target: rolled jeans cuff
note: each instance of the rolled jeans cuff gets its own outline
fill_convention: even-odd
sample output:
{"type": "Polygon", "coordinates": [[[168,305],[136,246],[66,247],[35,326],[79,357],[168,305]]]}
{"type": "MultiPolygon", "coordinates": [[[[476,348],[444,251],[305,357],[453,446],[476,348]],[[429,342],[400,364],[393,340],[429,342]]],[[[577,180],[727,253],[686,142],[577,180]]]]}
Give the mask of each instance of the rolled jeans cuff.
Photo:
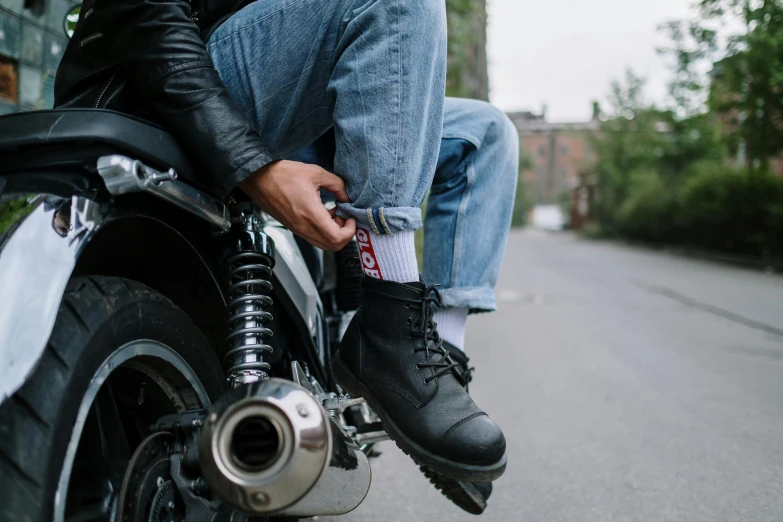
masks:
{"type": "Polygon", "coordinates": [[[453,307],[468,308],[471,313],[478,313],[491,312],[496,310],[496,304],[494,292],[493,288],[483,287],[471,287],[467,288],[446,288],[440,290],[445,307],[453,307]]]}
{"type": "Polygon", "coordinates": [[[337,203],[338,215],[344,219],[355,218],[358,226],[379,235],[390,235],[401,230],[416,230],[422,226],[422,216],[421,209],[416,207],[370,208],[358,208],[349,203],[337,203]]]}

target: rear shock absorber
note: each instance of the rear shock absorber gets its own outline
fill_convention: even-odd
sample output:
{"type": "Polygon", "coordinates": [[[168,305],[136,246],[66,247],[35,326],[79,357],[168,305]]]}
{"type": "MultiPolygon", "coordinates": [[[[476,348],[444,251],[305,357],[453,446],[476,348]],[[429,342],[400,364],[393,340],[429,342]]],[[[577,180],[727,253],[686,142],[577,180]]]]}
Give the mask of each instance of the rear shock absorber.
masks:
{"type": "Polygon", "coordinates": [[[272,336],[272,332],[266,325],[274,318],[268,310],[273,303],[271,295],[273,287],[271,281],[272,271],[274,264],[274,241],[262,231],[260,221],[251,214],[242,214],[241,225],[236,225],[231,240],[231,248],[225,258],[225,265],[228,281],[228,310],[229,314],[225,356],[228,379],[232,387],[257,381],[267,379],[270,365],[264,361],[264,354],[273,352],[272,347],[267,344],[267,339],[272,336]]]}

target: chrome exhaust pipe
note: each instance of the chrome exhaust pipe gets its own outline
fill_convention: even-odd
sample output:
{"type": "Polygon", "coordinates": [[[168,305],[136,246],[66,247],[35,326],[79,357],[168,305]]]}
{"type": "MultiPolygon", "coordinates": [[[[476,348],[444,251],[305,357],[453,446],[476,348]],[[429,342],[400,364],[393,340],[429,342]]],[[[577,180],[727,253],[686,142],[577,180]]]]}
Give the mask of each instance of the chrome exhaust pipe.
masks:
{"type": "Polygon", "coordinates": [[[280,515],[302,517],[341,515],[354,509],[363,501],[370,487],[371,471],[367,457],[330,417],[310,392],[292,382],[279,379],[269,379],[236,388],[223,397],[210,411],[200,437],[199,460],[204,477],[212,490],[223,501],[235,509],[253,516],[280,515]]]}

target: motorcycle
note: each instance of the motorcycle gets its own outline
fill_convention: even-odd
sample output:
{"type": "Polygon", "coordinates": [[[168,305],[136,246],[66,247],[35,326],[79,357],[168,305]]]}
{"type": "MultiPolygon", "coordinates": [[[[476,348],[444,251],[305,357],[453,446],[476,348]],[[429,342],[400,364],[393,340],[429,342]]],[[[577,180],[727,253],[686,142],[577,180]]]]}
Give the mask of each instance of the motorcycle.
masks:
{"type": "Polygon", "coordinates": [[[19,113],[0,117],[0,419],[0,521],[218,521],[283,520],[343,514],[357,507],[369,492],[373,446],[387,437],[381,424],[361,398],[344,395],[330,374],[330,362],[341,334],[360,303],[361,270],[355,241],[338,253],[323,252],[305,243],[251,203],[237,198],[224,203],[199,183],[199,170],[168,132],[149,122],[108,110],[70,109],[19,113]]]}

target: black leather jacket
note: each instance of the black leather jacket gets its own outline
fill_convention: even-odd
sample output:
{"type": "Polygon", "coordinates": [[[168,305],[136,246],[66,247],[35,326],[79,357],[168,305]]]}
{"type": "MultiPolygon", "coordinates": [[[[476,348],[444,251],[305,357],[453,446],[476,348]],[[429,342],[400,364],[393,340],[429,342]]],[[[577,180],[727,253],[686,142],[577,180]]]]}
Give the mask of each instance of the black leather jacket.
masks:
{"type": "Polygon", "coordinates": [[[204,43],[217,25],[252,0],[87,0],[82,4],[80,20],[66,50],[56,76],[55,89],[55,106],[108,108],[148,118],[168,128],[201,166],[205,183],[222,196],[257,169],[278,158],[264,146],[257,132],[230,97],[211,61],[204,43]]]}

